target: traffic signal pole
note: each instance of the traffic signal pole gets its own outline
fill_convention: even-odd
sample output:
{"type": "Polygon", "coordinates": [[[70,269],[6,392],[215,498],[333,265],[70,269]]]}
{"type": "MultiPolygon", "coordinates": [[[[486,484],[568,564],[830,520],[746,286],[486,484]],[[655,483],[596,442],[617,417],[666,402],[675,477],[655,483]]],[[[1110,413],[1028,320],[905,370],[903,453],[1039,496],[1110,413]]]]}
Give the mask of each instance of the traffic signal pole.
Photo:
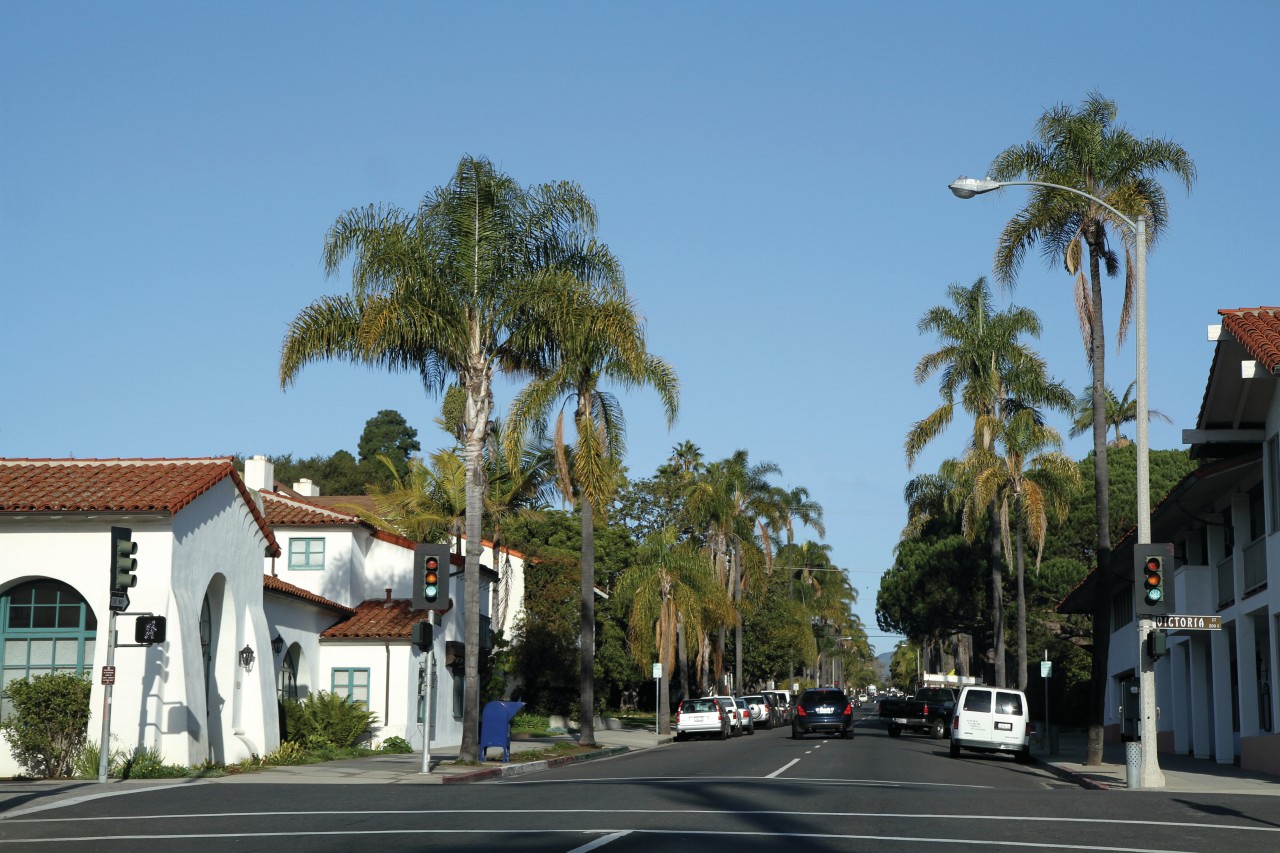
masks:
{"type": "Polygon", "coordinates": [[[100,753],[98,773],[98,783],[106,783],[108,776],[110,751],[109,747],[110,725],[114,679],[114,660],[116,641],[116,611],[111,609],[107,629],[107,648],[106,663],[103,674],[103,688],[104,692],[100,746],[100,753]]]}

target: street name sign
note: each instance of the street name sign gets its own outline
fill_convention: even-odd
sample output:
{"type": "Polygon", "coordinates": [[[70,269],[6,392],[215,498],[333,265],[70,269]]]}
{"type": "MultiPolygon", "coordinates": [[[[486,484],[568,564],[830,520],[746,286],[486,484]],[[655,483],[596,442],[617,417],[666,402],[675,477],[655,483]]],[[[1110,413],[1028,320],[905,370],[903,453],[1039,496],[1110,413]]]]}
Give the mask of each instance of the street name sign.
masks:
{"type": "Polygon", "coordinates": [[[1167,630],[1220,630],[1222,626],[1220,616],[1209,616],[1168,614],[1153,617],[1154,627],[1167,630]]]}

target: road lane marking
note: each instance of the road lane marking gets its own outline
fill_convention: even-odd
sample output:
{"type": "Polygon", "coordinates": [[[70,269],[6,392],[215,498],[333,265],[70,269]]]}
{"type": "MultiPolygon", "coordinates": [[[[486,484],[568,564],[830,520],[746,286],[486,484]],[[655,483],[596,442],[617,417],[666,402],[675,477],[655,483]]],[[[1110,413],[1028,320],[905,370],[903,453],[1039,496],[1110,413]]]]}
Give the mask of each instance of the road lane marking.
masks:
{"type": "Polygon", "coordinates": [[[763,778],[775,778],[797,763],[801,760],[797,758],[791,761],[782,767],[763,778]]]}
{"type": "Polygon", "coordinates": [[[618,831],[597,839],[587,844],[569,851],[567,853],[587,853],[628,835],[631,831],[618,831]]]}

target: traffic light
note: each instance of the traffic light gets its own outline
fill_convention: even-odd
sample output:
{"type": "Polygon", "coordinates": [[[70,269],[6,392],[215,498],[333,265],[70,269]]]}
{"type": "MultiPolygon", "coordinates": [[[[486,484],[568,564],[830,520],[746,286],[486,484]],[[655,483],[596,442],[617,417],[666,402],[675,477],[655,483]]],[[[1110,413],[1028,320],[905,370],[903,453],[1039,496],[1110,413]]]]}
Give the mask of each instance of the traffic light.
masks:
{"type": "Polygon", "coordinates": [[[428,621],[423,620],[418,622],[413,625],[412,634],[412,641],[414,646],[422,651],[430,651],[433,641],[433,625],[428,621]]]}
{"type": "Polygon", "coordinates": [[[137,554],[137,544],[132,542],[132,529],[112,526],[110,530],[111,538],[111,590],[124,592],[137,584],[137,577],[132,573],[136,570],[137,562],[133,555],[137,554]]]}
{"type": "Polygon", "coordinates": [[[422,543],[415,546],[414,561],[414,579],[413,600],[415,609],[446,610],[449,606],[449,584],[450,554],[448,545],[442,545],[422,543]]]}
{"type": "Polygon", "coordinates": [[[1139,616],[1167,615],[1174,612],[1174,603],[1172,571],[1173,567],[1173,545],[1168,543],[1139,545],[1135,547],[1134,555],[1135,613],[1139,616]]]}
{"type": "Polygon", "coordinates": [[[1149,658],[1153,660],[1157,660],[1167,653],[1167,636],[1163,631],[1153,630],[1146,636],[1146,652],[1149,658]]]}

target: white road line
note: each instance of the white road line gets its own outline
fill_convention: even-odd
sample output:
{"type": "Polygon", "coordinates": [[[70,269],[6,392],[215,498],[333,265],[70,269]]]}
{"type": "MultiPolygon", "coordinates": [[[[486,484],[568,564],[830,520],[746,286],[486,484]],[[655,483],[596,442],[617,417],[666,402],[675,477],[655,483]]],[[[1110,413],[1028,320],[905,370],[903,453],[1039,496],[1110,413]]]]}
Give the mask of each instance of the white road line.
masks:
{"type": "MultiPolygon", "coordinates": [[[[333,831],[318,831],[210,833],[159,835],[89,836],[33,839],[0,839],[0,845],[52,843],[61,844],[80,842],[182,840],[228,838],[240,839],[282,837],[328,837],[358,835],[362,836],[488,834],[498,835],[517,834],[528,836],[534,834],[582,834],[587,831],[576,829],[509,829],[414,829],[392,830],[348,829],[333,831]]],[[[630,830],[590,830],[610,833],[592,844],[607,843],[633,833],[660,835],[817,839],[830,840],[868,840],[884,842],[919,842],[933,845],[948,844],[981,845],[985,847],[1005,847],[1043,849],[1046,841],[1026,842],[979,838],[883,836],[863,834],[655,829],[630,830]]],[[[1053,848],[1061,850],[1102,851],[1106,853],[1181,853],[1165,848],[1125,847],[1089,845],[1072,845],[1054,841],[1053,848]]],[[[592,845],[576,848],[583,851],[594,849],[592,845]]]]}
{"type": "Polygon", "coordinates": [[[631,831],[618,831],[597,839],[587,844],[569,851],[567,853],[587,853],[600,847],[604,846],[628,835],[631,831]]]}
{"type": "Polygon", "coordinates": [[[787,764],[764,777],[765,778],[774,778],[778,776],[794,765],[798,763],[800,759],[797,758],[787,763],[787,764]]]}
{"type": "MultiPolygon", "coordinates": [[[[310,810],[139,815],[131,816],[106,815],[93,817],[58,818],[33,818],[12,823],[63,823],[207,818],[295,816],[460,815],[549,815],[553,814],[699,816],[757,817],[762,816],[900,819],[950,821],[1016,821],[1029,823],[1062,824],[1080,823],[1208,830],[1229,830],[1280,834],[1280,827],[1215,823],[1086,817],[950,814],[777,810],[675,809],[491,809],[346,810],[342,811],[310,810]]],[[[487,830],[431,830],[435,831],[482,832],[487,830]]],[[[345,830],[315,834],[344,834],[345,830]]],[[[638,833],[653,830],[630,830],[638,833]]],[[[279,833],[262,833],[268,837],[279,833]]],[[[603,832],[624,831],[599,829],[603,832]]],[[[200,835],[190,837],[221,837],[200,835]]],[[[585,832],[580,829],[563,831],[585,832]]]]}

